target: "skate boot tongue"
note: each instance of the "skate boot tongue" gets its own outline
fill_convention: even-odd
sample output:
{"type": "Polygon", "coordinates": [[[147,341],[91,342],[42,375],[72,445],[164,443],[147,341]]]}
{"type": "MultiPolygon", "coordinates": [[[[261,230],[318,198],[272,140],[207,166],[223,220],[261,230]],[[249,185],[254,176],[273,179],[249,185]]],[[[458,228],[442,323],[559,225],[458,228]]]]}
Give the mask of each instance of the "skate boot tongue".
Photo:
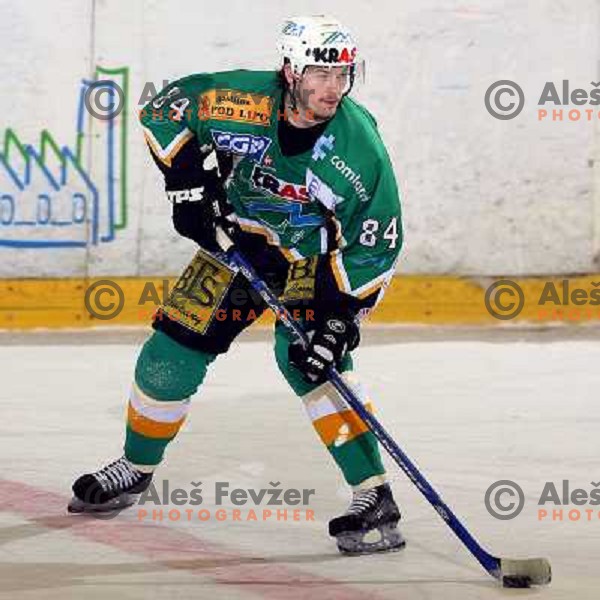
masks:
{"type": "Polygon", "coordinates": [[[352,514],[361,514],[366,511],[377,505],[379,498],[378,488],[372,488],[368,490],[362,490],[353,492],[353,499],[351,504],[346,512],[347,515],[352,514]]]}
{"type": "Polygon", "coordinates": [[[144,474],[137,470],[126,458],[122,457],[98,471],[94,475],[103,490],[109,494],[116,491],[121,491],[129,489],[133,487],[142,479],[144,474]]]}

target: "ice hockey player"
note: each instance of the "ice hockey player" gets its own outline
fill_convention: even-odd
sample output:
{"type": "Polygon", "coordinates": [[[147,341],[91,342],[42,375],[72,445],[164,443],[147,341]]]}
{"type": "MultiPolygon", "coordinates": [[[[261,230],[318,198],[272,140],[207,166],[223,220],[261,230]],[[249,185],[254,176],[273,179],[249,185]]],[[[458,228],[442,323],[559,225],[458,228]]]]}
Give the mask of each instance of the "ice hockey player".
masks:
{"type": "Polygon", "coordinates": [[[263,71],[239,70],[191,75],[171,83],[141,111],[140,118],[152,158],[164,176],[167,197],[172,203],[172,220],[177,233],[196,242],[200,248],[153,319],[153,331],[141,349],[130,394],[123,456],[96,472],[83,475],[74,482],[70,512],[109,511],[131,505],[148,486],[169,442],[176,436],[211,363],[267,308],[242,275],[225,267],[216,238],[217,226],[228,232],[237,247],[288,307],[296,309],[311,339],[307,349],[294,342],[284,327],[277,325],[274,332],[274,357],[285,379],[300,398],[315,429],[354,492],[348,511],[329,522],[329,532],[342,553],[357,554],[395,550],[405,545],[397,524],[401,516],[388,483],[375,436],[351,409],[347,408],[327,381],[328,369],[334,364],[352,384],[369,411],[374,407],[354,377],[351,353],[359,344],[359,324],[380,300],[393,273],[403,241],[399,194],[391,163],[372,115],[348,95],[361,73],[359,53],[351,33],[335,19],[322,16],[292,18],[283,25],[279,45],[282,61],[279,70],[263,71]],[[364,539],[369,532],[379,533],[375,542],[364,539]]]}

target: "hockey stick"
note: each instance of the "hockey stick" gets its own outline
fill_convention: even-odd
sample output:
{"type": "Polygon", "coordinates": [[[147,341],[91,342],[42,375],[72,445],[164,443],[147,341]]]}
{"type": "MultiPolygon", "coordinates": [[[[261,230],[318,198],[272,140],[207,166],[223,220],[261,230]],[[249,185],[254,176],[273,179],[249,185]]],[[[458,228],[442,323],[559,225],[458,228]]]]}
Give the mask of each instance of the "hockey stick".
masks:
{"type": "MultiPolygon", "coordinates": [[[[441,517],[489,574],[500,581],[506,587],[526,587],[547,584],[551,582],[551,566],[546,558],[520,559],[511,559],[496,557],[486,551],[469,532],[375,417],[366,410],[351,388],[342,378],[335,368],[331,368],[328,379],[348,405],[360,416],[401,469],[421,492],[441,517]]],[[[252,267],[240,252],[236,250],[230,237],[218,227],[217,240],[224,252],[224,260],[233,268],[240,271],[291,334],[305,345],[309,342],[306,334],[261,278],[257,275],[252,267]]]]}

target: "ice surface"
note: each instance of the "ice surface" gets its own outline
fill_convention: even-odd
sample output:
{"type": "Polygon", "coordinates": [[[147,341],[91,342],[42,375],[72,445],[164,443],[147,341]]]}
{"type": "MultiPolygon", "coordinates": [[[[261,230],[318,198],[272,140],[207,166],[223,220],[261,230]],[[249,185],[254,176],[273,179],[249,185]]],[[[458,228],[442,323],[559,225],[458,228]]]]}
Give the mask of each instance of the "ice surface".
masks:
{"type": "Polygon", "coordinates": [[[69,516],[64,511],[73,478],[121,454],[125,402],[138,348],[134,345],[0,346],[0,457],[0,598],[157,598],[428,598],[497,598],[513,595],[550,599],[599,597],[600,508],[589,505],[564,507],[564,521],[539,520],[537,502],[546,481],[570,480],[572,488],[592,489],[592,482],[599,482],[600,345],[592,341],[563,341],[552,343],[487,343],[471,341],[430,342],[361,347],[356,359],[357,371],[370,390],[382,422],[473,533],[492,553],[512,558],[546,556],[553,562],[554,582],[542,590],[504,590],[488,577],[408,480],[389,460],[389,471],[404,518],[401,526],[409,544],[402,553],[349,559],[337,555],[333,541],[327,537],[327,520],[344,509],[349,495],[332,461],[316,436],[300,404],[277,371],[268,342],[243,342],[217,361],[194,400],[190,418],[157,475],[158,482],[168,478],[170,487],[192,490],[192,482],[202,481],[204,508],[211,512],[210,520],[170,520],[165,514],[177,506],[165,506],[163,522],[140,520],[139,506],[108,522],[69,516]],[[271,488],[270,481],[284,488],[314,489],[308,508],[314,511],[314,521],[260,521],[263,506],[215,506],[215,482],[229,482],[231,488],[271,488]],[[489,515],[484,504],[485,491],[494,481],[513,480],[525,490],[524,512],[512,520],[500,521],[489,515]],[[231,521],[232,509],[257,510],[259,521],[231,521]],[[593,520],[569,521],[568,509],[594,510],[593,520]],[[229,512],[225,522],[214,518],[217,507],[229,512]]]}

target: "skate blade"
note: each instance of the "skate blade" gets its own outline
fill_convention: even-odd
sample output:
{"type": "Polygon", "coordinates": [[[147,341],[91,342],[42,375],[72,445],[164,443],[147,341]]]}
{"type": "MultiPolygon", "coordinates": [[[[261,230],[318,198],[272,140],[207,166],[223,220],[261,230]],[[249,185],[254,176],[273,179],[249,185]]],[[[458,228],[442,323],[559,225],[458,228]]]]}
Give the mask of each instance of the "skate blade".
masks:
{"type": "Polygon", "coordinates": [[[398,551],[405,547],[406,542],[396,525],[388,525],[378,528],[380,539],[372,542],[365,541],[365,537],[372,533],[373,530],[369,531],[349,532],[343,532],[336,536],[338,550],[344,555],[351,556],[398,551]]]}
{"type": "Polygon", "coordinates": [[[76,497],[72,498],[67,507],[68,512],[74,514],[90,513],[94,514],[101,513],[116,513],[135,504],[138,498],[138,495],[130,494],[124,494],[104,503],[100,504],[88,503],[76,497]]]}

